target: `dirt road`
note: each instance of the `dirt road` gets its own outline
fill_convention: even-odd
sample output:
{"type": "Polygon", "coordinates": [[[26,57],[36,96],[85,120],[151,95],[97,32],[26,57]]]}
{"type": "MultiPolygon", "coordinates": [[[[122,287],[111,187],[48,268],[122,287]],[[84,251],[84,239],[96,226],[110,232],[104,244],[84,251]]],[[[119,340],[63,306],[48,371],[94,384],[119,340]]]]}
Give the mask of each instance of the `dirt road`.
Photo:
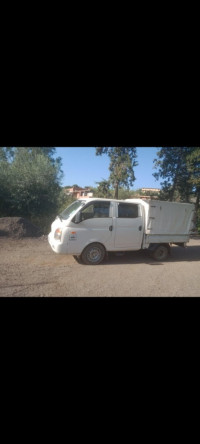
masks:
{"type": "Polygon", "coordinates": [[[79,264],[72,256],[57,255],[50,248],[46,239],[27,238],[18,240],[0,237],[0,296],[7,297],[13,296],[44,297],[56,296],[61,297],[68,296],[103,297],[118,296],[135,297],[148,296],[165,297],[200,296],[200,238],[190,240],[187,249],[172,246],[172,256],[165,262],[156,262],[147,255],[145,251],[126,253],[122,258],[110,253],[108,260],[98,266],[88,266],[79,264]]]}

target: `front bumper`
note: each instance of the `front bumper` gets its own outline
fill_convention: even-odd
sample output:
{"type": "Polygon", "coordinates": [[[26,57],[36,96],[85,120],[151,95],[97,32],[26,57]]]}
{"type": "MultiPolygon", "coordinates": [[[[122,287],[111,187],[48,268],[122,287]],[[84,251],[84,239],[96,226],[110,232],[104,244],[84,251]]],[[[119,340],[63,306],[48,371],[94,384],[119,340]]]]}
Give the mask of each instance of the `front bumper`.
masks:
{"type": "Polygon", "coordinates": [[[60,241],[55,239],[53,234],[51,231],[48,236],[48,242],[53,251],[58,254],[65,254],[67,253],[66,249],[66,245],[61,244],[60,241]]]}

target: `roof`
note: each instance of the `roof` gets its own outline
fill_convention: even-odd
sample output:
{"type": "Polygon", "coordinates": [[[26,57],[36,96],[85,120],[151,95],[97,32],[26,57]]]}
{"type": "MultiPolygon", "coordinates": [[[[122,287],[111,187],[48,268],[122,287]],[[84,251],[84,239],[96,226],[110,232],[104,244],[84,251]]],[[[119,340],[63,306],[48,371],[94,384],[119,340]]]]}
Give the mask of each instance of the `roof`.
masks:
{"type": "Polygon", "coordinates": [[[113,202],[117,202],[122,203],[120,202],[129,203],[134,203],[135,200],[135,203],[143,203],[145,202],[141,199],[136,198],[134,199],[127,199],[123,200],[121,199],[105,198],[97,198],[93,197],[88,199],[81,198],[83,199],[78,199],[83,201],[84,201],[84,200],[88,202],[93,201],[98,201],[113,202]]]}

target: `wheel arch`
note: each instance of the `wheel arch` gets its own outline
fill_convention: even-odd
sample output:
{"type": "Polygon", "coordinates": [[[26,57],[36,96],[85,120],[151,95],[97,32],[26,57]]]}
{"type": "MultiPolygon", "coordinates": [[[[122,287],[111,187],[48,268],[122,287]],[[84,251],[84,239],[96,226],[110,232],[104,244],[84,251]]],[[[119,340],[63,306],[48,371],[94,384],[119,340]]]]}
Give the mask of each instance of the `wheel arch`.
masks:
{"type": "Polygon", "coordinates": [[[106,255],[106,249],[104,245],[102,243],[98,242],[91,242],[93,243],[89,243],[83,250],[81,254],[81,259],[84,264],[89,265],[97,265],[101,263],[104,259],[106,255]]]}
{"type": "Polygon", "coordinates": [[[105,245],[101,242],[98,241],[94,239],[91,239],[83,248],[81,254],[82,254],[87,247],[93,244],[98,244],[102,246],[105,250],[105,252],[107,251],[105,245]]]}
{"type": "Polygon", "coordinates": [[[168,243],[161,242],[159,243],[151,243],[148,248],[148,250],[152,251],[151,252],[155,251],[158,246],[163,246],[167,247],[169,252],[170,252],[170,244],[168,243]]]}

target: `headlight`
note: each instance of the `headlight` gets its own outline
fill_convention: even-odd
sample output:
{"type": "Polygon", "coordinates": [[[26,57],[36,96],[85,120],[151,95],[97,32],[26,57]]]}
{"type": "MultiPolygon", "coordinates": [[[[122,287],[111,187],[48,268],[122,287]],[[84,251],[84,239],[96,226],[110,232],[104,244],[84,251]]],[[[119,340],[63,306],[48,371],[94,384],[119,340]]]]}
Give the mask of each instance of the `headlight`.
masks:
{"type": "Polygon", "coordinates": [[[59,227],[58,230],[57,228],[54,234],[54,238],[58,240],[60,240],[61,239],[62,231],[59,227]]]}

